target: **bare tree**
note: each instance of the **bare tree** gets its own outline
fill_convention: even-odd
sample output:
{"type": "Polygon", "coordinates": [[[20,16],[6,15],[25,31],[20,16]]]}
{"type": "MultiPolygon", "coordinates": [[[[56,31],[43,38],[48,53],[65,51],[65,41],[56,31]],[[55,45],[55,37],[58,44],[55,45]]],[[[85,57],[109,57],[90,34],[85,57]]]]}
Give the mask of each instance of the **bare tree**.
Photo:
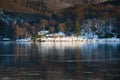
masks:
{"type": "Polygon", "coordinates": [[[64,23],[60,23],[58,26],[59,31],[64,32],[66,29],[66,24],[64,23]]]}
{"type": "Polygon", "coordinates": [[[40,27],[43,31],[45,29],[48,24],[48,21],[44,19],[43,18],[40,22],[40,27]]]}
{"type": "Polygon", "coordinates": [[[50,27],[49,28],[50,32],[53,34],[55,32],[55,28],[52,26],[50,27]]]}

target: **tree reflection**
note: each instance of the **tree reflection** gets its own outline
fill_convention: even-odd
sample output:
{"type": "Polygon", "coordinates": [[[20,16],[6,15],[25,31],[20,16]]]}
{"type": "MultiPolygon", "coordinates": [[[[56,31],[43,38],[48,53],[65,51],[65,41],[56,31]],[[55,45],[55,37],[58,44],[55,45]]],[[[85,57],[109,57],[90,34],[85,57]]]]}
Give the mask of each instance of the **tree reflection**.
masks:
{"type": "Polygon", "coordinates": [[[12,80],[21,79],[27,79],[25,80],[32,79],[37,80],[41,79],[52,80],[71,79],[76,80],[81,80],[79,79],[86,80],[90,80],[88,79],[95,80],[112,80],[113,78],[118,79],[118,73],[120,69],[118,63],[119,65],[120,57],[120,51],[119,49],[120,45],[119,43],[113,44],[115,43],[91,43],[63,42],[51,42],[31,43],[13,43],[9,42],[11,43],[0,43],[0,49],[2,49],[2,51],[0,51],[0,79],[1,79],[6,76],[11,78],[12,80]]]}

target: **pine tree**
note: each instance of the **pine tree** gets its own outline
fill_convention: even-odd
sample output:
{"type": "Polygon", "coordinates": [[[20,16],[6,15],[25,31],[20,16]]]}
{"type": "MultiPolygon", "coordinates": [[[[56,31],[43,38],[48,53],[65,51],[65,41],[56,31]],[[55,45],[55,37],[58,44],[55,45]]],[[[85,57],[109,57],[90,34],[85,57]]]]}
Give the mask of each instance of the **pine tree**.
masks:
{"type": "Polygon", "coordinates": [[[80,25],[79,21],[76,21],[75,24],[75,32],[77,37],[82,34],[81,33],[80,25]]]}

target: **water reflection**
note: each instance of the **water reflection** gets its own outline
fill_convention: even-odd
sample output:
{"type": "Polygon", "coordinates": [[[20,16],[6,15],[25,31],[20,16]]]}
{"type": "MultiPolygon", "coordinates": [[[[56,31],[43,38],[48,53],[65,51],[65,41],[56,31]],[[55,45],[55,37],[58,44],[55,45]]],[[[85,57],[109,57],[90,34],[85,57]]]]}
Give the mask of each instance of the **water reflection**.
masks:
{"type": "Polygon", "coordinates": [[[52,42],[33,43],[29,42],[25,43],[17,42],[19,43],[11,42],[0,42],[0,80],[119,80],[120,78],[120,65],[119,67],[120,61],[120,44],[118,43],[86,43],[68,42],[58,42],[56,43],[52,42]]]}

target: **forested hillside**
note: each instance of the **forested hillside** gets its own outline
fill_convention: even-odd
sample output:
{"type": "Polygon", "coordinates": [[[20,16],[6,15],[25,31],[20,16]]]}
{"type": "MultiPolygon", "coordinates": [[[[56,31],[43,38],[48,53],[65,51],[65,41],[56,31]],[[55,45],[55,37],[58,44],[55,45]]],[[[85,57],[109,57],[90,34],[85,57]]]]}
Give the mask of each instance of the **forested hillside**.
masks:
{"type": "Polygon", "coordinates": [[[57,4],[52,4],[50,1],[46,0],[45,1],[41,0],[23,0],[23,2],[19,0],[7,0],[5,3],[5,0],[0,0],[0,8],[1,6],[0,15],[0,38],[8,37],[12,39],[20,38],[24,38],[32,36],[36,36],[38,31],[43,30],[48,30],[51,32],[49,33],[63,32],[67,35],[71,35],[79,33],[79,35],[86,36],[88,36],[88,38],[93,38],[89,36],[92,35],[98,35],[100,39],[101,38],[107,38],[116,37],[120,38],[120,27],[119,29],[120,23],[120,8],[119,3],[116,3],[111,1],[105,2],[107,1],[100,2],[100,4],[94,4],[89,2],[86,4],[76,4],[77,2],[86,3],[79,0],[78,0],[74,2],[73,0],[67,1],[69,0],[56,0],[53,2],[57,4]],[[62,4],[65,3],[63,7],[58,6],[58,4],[62,4]],[[1,4],[4,3],[6,4],[1,4]]]}

